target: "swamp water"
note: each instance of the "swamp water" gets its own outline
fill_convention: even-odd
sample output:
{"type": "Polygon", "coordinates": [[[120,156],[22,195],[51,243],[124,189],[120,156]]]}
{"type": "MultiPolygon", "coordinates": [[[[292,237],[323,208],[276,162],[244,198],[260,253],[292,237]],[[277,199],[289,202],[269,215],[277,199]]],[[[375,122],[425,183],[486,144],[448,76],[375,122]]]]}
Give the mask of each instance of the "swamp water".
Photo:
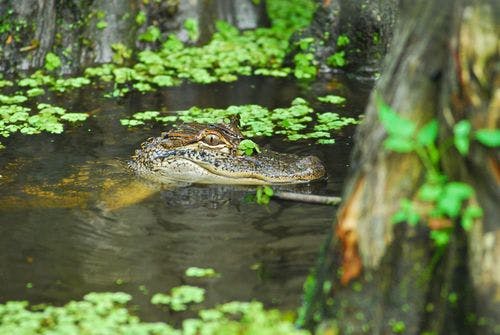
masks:
{"type": "MultiPolygon", "coordinates": [[[[271,78],[249,77],[230,84],[195,85],[189,84],[145,95],[133,94],[118,100],[104,98],[101,90],[85,89],[51,97],[49,102],[75,112],[88,112],[92,116],[82,124],[71,126],[61,135],[13,136],[3,143],[7,146],[0,153],[0,303],[10,300],[27,300],[33,303],[63,304],[72,299],[79,299],[90,291],[125,291],[134,297],[133,303],[139,306],[137,313],[145,320],[165,320],[165,311],[149,303],[152,295],[183,284],[198,285],[207,289],[204,307],[232,300],[248,301],[256,298],[271,307],[294,309],[301,303],[302,285],[330,228],[336,207],[272,200],[269,206],[261,206],[244,199],[255,192],[253,188],[212,185],[159,190],[137,187],[139,181],[122,166],[142,141],[151,136],[157,136],[165,129],[159,126],[128,129],[118,121],[138,111],[167,109],[171,111],[188,109],[192,106],[225,108],[230,105],[257,104],[271,108],[288,106],[297,95],[306,98],[318,111],[333,111],[345,116],[358,116],[363,110],[371,84],[338,77],[303,89],[293,81],[271,78]],[[186,278],[183,271],[192,266],[214,268],[221,276],[207,279],[186,278]],[[316,98],[329,92],[347,97],[347,103],[342,107],[317,103],[316,98]]],[[[308,142],[288,142],[279,137],[253,139],[261,145],[269,145],[274,150],[304,155],[316,154],[327,166],[329,180],[298,187],[297,191],[339,196],[348,167],[354,127],[350,126],[334,135],[336,143],[332,145],[319,145],[308,142]]]]}

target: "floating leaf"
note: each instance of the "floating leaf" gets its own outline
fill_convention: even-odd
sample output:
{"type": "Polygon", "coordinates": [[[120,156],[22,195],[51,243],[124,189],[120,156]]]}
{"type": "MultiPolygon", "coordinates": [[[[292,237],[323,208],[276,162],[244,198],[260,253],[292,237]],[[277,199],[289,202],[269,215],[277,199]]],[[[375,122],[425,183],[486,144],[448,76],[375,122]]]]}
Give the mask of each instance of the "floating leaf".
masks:
{"type": "Polygon", "coordinates": [[[217,273],[214,269],[210,268],[209,268],[190,267],[185,271],[185,275],[189,277],[213,277],[217,275],[217,273]]]}
{"type": "Polygon", "coordinates": [[[319,101],[334,104],[340,104],[345,102],[346,100],[346,98],[340,96],[334,95],[327,95],[325,96],[316,98],[319,100],[319,101]]]}
{"type": "Polygon", "coordinates": [[[89,115],[85,113],[67,113],[63,115],[62,114],[61,119],[71,122],[74,122],[83,121],[87,119],[89,115]]]}
{"type": "Polygon", "coordinates": [[[254,152],[258,153],[262,152],[261,151],[259,147],[256,143],[249,139],[243,139],[239,144],[238,149],[246,155],[250,156],[254,154],[254,152]]]}

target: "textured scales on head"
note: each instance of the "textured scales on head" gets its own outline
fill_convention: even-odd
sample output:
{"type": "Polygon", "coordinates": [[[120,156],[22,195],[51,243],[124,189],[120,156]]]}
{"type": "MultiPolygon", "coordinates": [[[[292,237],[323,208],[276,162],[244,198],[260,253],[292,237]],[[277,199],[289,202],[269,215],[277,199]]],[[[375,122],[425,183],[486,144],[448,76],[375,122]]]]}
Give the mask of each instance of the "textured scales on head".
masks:
{"type": "Polygon", "coordinates": [[[210,148],[210,147],[217,148],[222,146],[228,148],[231,154],[236,154],[240,142],[244,138],[238,126],[239,120],[239,116],[234,116],[229,124],[222,123],[205,125],[207,124],[192,123],[182,124],[176,129],[171,130],[161,134],[164,140],[162,144],[165,148],[175,148],[188,145],[195,143],[202,143],[205,147],[210,148]]]}

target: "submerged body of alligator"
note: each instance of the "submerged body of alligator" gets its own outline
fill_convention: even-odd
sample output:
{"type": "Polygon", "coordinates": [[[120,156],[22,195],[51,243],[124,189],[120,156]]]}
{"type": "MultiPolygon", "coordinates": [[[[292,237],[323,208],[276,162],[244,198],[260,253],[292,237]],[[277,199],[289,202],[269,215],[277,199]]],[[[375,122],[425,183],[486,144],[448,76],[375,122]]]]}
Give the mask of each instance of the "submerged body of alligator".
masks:
{"type": "Polygon", "coordinates": [[[301,183],[319,179],[325,176],[325,168],[319,159],[314,156],[301,157],[290,154],[279,153],[264,149],[259,153],[249,156],[238,153],[238,145],[244,138],[234,121],[230,124],[204,125],[194,123],[181,125],[179,128],[163,134],[159,137],[147,139],[135,153],[128,165],[138,174],[146,178],[164,183],[181,182],[209,184],[238,184],[245,185],[268,184],[301,183]]]}

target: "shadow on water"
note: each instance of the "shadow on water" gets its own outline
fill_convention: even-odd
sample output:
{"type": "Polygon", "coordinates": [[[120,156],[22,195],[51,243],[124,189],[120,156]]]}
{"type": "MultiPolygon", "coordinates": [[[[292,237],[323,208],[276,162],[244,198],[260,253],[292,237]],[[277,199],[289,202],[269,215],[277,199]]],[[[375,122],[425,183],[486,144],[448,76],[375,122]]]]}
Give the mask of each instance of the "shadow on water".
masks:
{"type": "MultiPolygon", "coordinates": [[[[244,196],[255,192],[250,188],[211,185],[155,190],[135,179],[122,165],[142,141],[162,131],[157,127],[128,130],[117,121],[138,111],[166,108],[172,111],[186,109],[194,105],[206,107],[226,107],[232,104],[260,104],[271,108],[286,106],[298,95],[312,100],[330,89],[349,98],[349,103],[341,109],[343,114],[357,115],[362,112],[370,85],[337,79],[315,85],[308,89],[301,89],[292,81],[268,78],[245,78],[235,83],[201,86],[192,84],[147,95],[132,95],[118,101],[102,98],[102,92],[89,89],[49,98],[51,102],[76,112],[92,112],[92,117],[84,124],[67,130],[64,135],[12,136],[6,143],[7,147],[0,154],[0,273],[0,301],[23,300],[61,304],[91,291],[123,291],[131,293],[140,307],[140,314],[147,319],[164,319],[165,313],[148,303],[151,293],[162,292],[181,284],[199,284],[207,289],[207,306],[226,301],[258,299],[272,306],[294,308],[298,305],[304,279],[314,262],[317,252],[334,215],[334,207],[275,201],[267,207],[247,202],[244,196]],[[218,278],[199,281],[187,278],[182,274],[189,266],[212,267],[222,274],[218,278]],[[139,289],[142,284],[148,289],[149,296],[139,289]]],[[[303,154],[316,154],[327,164],[329,181],[306,186],[306,192],[339,195],[346,173],[352,142],[352,127],[339,134],[335,145],[323,146],[284,141],[280,138],[256,140],[279,151],[303,154]]]]}

